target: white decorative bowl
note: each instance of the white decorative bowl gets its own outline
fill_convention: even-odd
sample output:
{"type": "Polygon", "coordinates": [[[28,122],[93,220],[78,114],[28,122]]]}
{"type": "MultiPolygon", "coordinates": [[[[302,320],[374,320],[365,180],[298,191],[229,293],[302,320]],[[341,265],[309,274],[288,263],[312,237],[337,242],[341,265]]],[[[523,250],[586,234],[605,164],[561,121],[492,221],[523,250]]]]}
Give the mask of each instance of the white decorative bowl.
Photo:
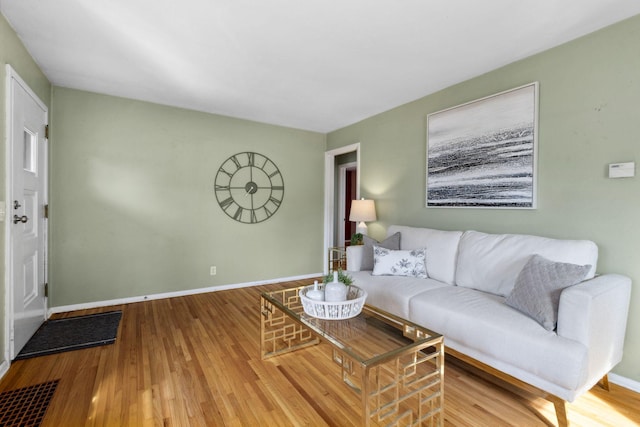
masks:
{"type": "Polygon", "coordinates": [[[365,303],[367,295],[366,291],[353,285],[348,286],[347,300],[338,302],[331,302],[314,300],[306,297],[306,293],[314,288],[313,285],[302,288],[299,292],[300,299],[302,303],[305,313],[316,318],[328,320],[339,320],[352,318],[360,314],[365,303]]]}

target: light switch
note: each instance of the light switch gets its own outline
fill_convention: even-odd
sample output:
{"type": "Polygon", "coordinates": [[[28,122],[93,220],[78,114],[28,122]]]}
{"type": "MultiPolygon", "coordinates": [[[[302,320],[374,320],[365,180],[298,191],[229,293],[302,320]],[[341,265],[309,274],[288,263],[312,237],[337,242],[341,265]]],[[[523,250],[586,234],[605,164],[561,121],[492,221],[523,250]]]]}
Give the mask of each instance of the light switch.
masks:
{"type": "Polygon", "coordinates": [[[609,178],[616,178],[635,177],[635,162],[627,162],[625,163],[617,163],[609,164],[609,178]]]}
{"type": "Polygon", "coordinates": [[[0,222],[4,222],[5,221],[6,211],[6,205],[5,201],[0,201],[0,222]]]}

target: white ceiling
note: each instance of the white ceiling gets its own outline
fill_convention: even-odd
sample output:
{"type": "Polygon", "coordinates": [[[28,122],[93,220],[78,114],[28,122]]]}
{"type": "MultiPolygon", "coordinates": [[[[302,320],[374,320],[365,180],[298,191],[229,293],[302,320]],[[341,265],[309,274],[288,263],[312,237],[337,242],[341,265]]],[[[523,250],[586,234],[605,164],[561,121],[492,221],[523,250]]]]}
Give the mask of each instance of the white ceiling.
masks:
{"type": "Polygon", "coordinates": [[[640,13],[640,0],[241,0],[0,0],[0,9],[51,82],[56,85],[315,131],[329,132],[578,37],[640,13]]]}

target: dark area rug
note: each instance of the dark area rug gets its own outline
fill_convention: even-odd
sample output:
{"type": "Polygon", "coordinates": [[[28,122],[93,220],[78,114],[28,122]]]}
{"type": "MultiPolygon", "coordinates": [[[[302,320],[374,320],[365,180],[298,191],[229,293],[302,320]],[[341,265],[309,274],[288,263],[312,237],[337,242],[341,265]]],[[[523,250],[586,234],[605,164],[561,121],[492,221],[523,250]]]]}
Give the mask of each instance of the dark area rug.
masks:
{"type": "Polygon", "coordinates": [[[15,360],[23,359],[92,347],[110,344],[114,343],[122,314],[120,310],[110,312],[67,318],[46,321],[36,332],[16,357],[15,360]]]}
{"type": "Polygon", "coordinates": [[[55,380],[48,382],[23,388],[0,393],[0,426],[7,427],[19,426],[22,427],[35,427],[40,426],[58,384],[59,380],[55,380]]]}

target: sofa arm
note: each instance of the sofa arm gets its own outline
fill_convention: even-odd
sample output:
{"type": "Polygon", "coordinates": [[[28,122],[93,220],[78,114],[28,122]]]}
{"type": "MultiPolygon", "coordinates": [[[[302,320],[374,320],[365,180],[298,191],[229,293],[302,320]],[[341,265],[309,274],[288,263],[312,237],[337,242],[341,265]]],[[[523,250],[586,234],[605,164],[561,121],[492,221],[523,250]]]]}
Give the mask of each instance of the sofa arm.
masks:
{"type": "Polygon", "coordinates": [[[353,246],[347,246],[346,250],[347,258],[347,268],[346,266],[347,271],[360,271],[361,269],[363,255],[364,251],[363,252],[364,246],[362,245],[357,245],[353,246]]]}
{"type": "Polygon", "coordinates": [[[622,358],[629,305],[630,301],[631,281],[628,277],[616,274],[602,275],[565,289],[561,295],[559,305],[557,335],[580,342],[588,348],[589,354],[589,361],[588,374],[590,379],[598,379],[608,373],[622,358]]]}

